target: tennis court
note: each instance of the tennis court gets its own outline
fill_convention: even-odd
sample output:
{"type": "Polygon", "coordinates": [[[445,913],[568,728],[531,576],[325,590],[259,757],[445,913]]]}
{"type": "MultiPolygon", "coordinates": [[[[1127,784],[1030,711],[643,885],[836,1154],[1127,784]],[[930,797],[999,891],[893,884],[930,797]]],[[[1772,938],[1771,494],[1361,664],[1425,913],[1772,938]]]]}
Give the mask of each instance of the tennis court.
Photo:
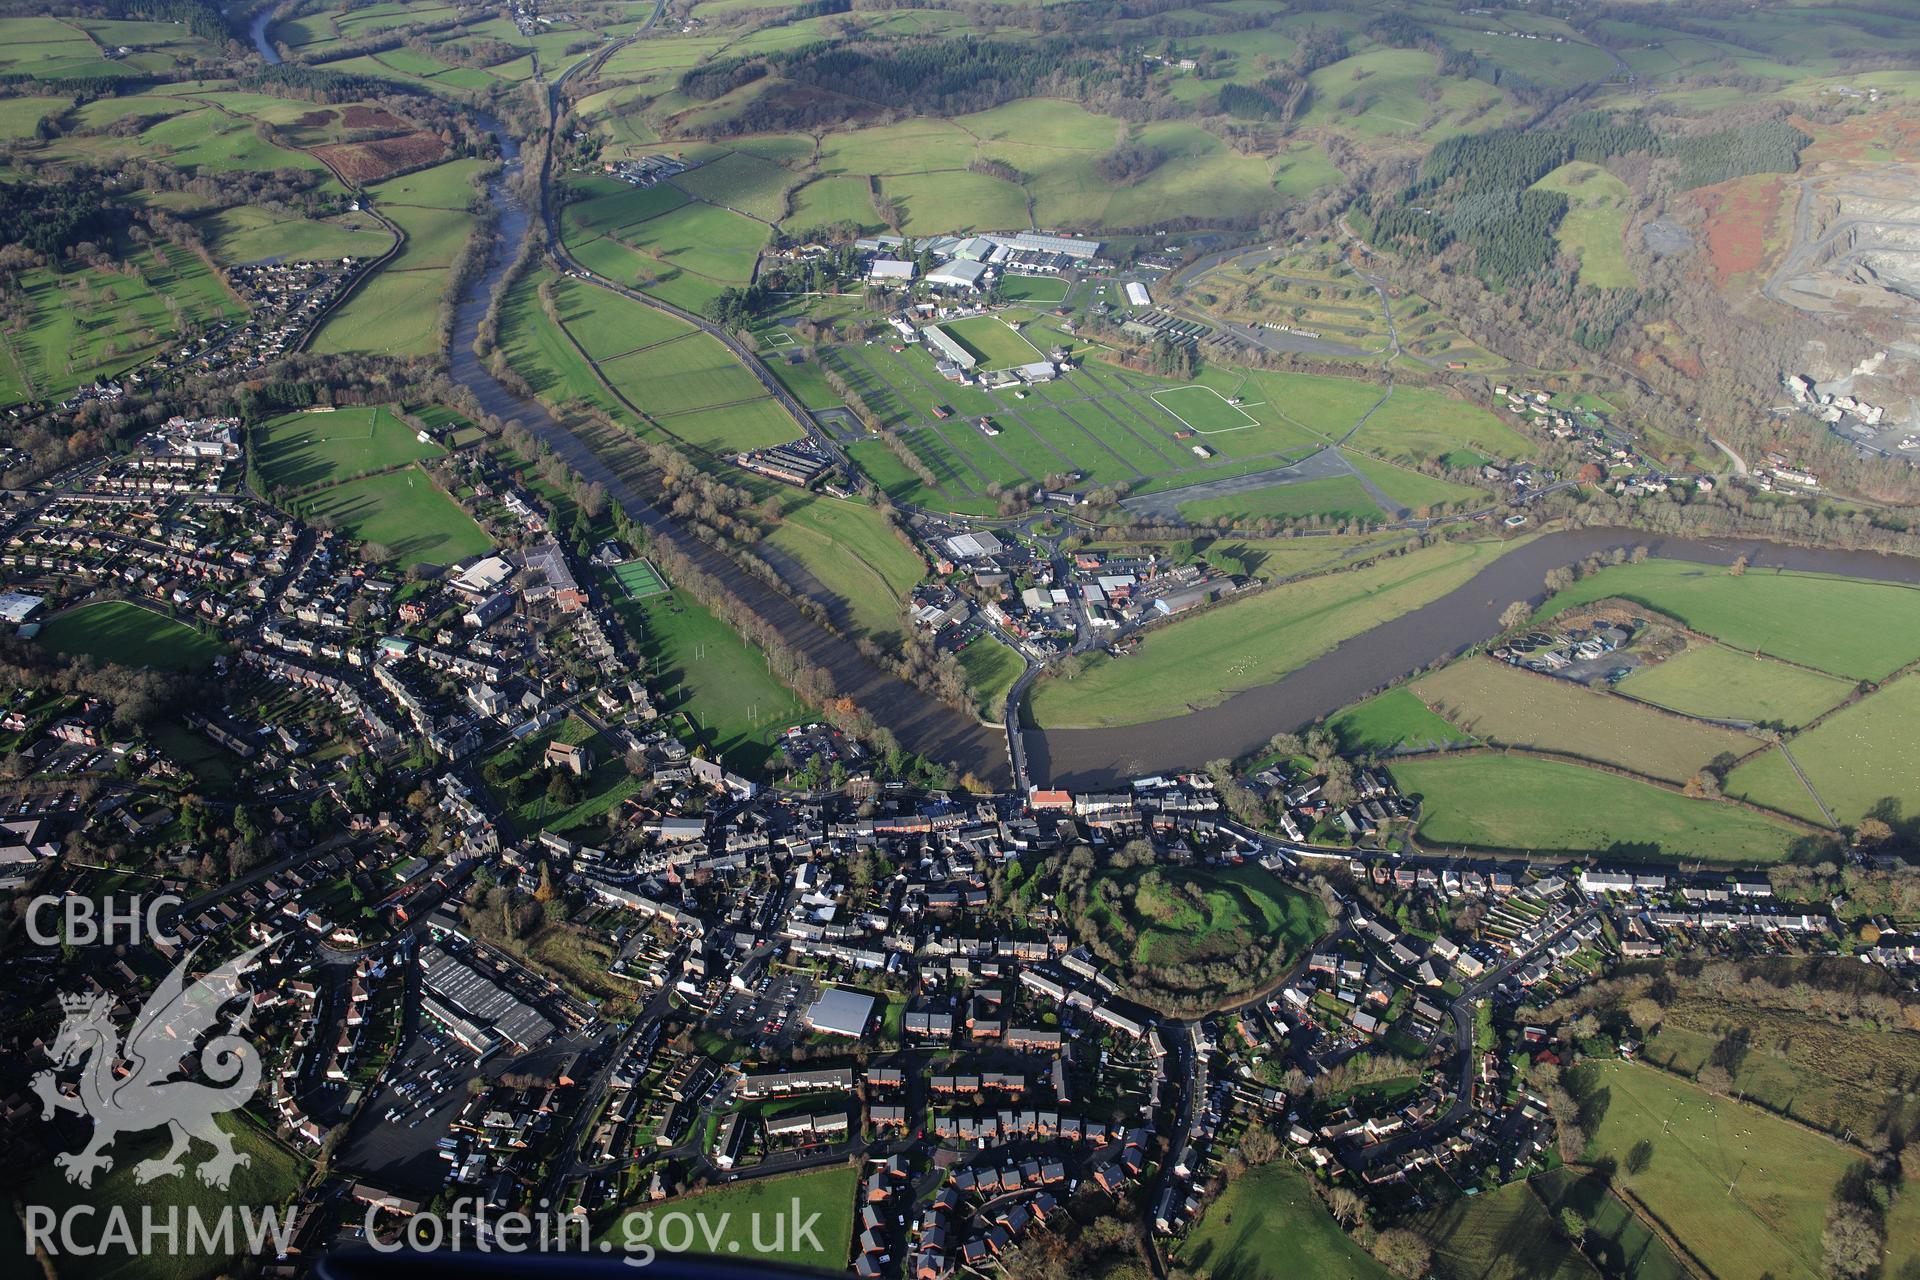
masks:
{"type": "Polygon", "coordinates": [[[636,600],[664,594],[668,589],[661,577],[648,561],[637,559],[616,564],[612,568],[613,576],[628,597],[636,600]]]}

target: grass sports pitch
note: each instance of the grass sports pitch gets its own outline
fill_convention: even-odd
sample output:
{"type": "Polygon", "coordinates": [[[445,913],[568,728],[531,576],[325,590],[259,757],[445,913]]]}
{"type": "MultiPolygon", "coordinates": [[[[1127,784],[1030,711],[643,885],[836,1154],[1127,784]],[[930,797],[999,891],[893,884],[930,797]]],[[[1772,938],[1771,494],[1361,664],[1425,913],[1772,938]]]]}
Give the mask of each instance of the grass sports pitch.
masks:
{"type": "Polygon", "coordinates": [[[977,357],[980,370],[989,371],[1010,368],[1043,360],[1045,355],[1030,341],[1011,326],[996,316],[982,315],[944,323],[939,327],[977,357]]]}
{"type": "Polygon", "coordinates": [[[316,410],[279,417],[254,430],[255,457],[262,479],[271,487],[300,491],[438,456],[445,452],[438,444],[419,440],[413,427],[407,425],[388,407],[354,407],[335,410],[316,410]]]}
{"type": "Polygon", "coordinates": [[[1242,430],[1259,425],[1256,420],[1210,387],[1196,385],[1155,391],[1152,399],[1198,435],[1242,430]]]}
{"type": "Polygon", "coordinates": [[[637,600],[664,594],[668,589],[656,570],[644,558],[620,563],[612,567],[613,576],[628,597],[637,600]]]}
{"type": "Polygon", "coordinates": [[[199,670],[208,667],[224,648],[217,639],[151,609],[123,601],[102,601],[76,607],[49,620],[39,633],[39,642],[56,653],[85,655],[128,667],[176,670],[199,670]]]}

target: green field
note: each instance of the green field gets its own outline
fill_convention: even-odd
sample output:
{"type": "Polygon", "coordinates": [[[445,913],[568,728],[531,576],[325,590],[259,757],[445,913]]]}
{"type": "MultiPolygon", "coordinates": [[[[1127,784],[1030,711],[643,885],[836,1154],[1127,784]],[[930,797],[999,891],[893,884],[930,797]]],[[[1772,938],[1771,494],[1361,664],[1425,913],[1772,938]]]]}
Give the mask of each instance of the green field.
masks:
{"type": "Polygon", "coordinates": [[[1051,675],[1035,685],[1029,703],[1035,723],[1047,727],[1103,727],[1165,719],[1224,701],[1234,692],[1273,681],[1355,635],[1451,592],[1507,548],[1508,543],[1443,543],[1355,570],[1277,586],[1151,631],[1134,654],[1118,659],[1095,657],[1073,680],[1051,675]]]}
{"type": "MultiPolygon", "coordinates": [[[[15,1202],[47,1207],[64,1218],[67,1209],[85,1204],[95,1212],[72,1219],[76,1245],[102,1247],[97,1255],[62,1254],[60,1275],[71,1280],[205,1280],[234,1273],[242,1259],[186,1248],[188,1216],[196,1210],[209,1229],[218,1232],[221,1210],[234,1208],[236,1243],[243,1237],[246,1216],[289,1204],[306,1175],[306,1163],[283,1148],[263,1129],[243,1115],[225,1115],[214,1121],[233,1137],[234,1149],[250,1162],[235,1169],[226,1190],[211,1189],[196,1176],[194,1167],[212,1151],[199,1141],[184,1159],[185,1174],[139,1183],[135,1175],[139,1162],[162,1156],[167,1148],[165,1130],[157,1128],[120,1137],[109,1150],[115,1163],[85,1191],[73,1184],[47,1160],[31,1171],[15,1202]],[[110,1206],[124,1208],[137,1240],[143,1209],[150,1208],[155,1224],[167,1222],[170,1210],[178,1210],[181,1234],[179,1247],[126,1250],[116,1245],[104,1221],[110,1206]]],[[[283,1220],[291,1224],[292,1210],[287,1208],[283,1220]]]]}
{"type": "MultiPolygon", "coordinates": [[[[1244,557],[1253,576],[1264,581],[1274,581],[1305,576],[1336,568],[1402,544],[1402,538],[1391,534],[1327,534],[1278,535],[1271,537],[1227,535],[1214,544],[1244,557]]],[[[1102,543],[1095,545],[1104,550],[1133,550],[1134,543],[1102,543]]]]}
{"type": "MultiPolygon", "coordinates": [[[[780,217],[780,187],[802,181],[782,226],[792,234],[837,221],[877,227],[871,187],[897,206],[903,230],[912,235],[1044,226],[1140,227],[1206,193],[1208,218],[1251,219],[1277,199],[1309,197],[1341,176],[1314,148],[1284,147],[1273,155],[1248,154],[1187,121],[1160,120],[1133,127],[1060,98],[1021,98],[954,120],[920,117],[875,125],[851,120],[823,132],[817,152],[794,134],[738,137],[740,120],[774,92],[767,81],[743,86],[710,101],[691,103],[674,89],[680,70],[721,58],[789,50],[831,34],[816,18],[727,35],[705,29],[689,38],[656,40],[615,54],[602,75],[615,86],[585,100],[586,119],[613,146],[636,152],[665,130],[680,138],[711,135],[735,155],[705,154],[703,166],[675,180],[707,198],[769,218],[780,217]],[[1099,162],[1121,133],[1130,134],[1157,159],[1151,170],[1124,184],[1101,177],[1099,162]],[[983,158],[1011,167],[1012,174],[976,172],[969,164],[983,158]]],[[[859,13],[845,20],[881,35],[910,38],[962,28],[977,36],[1007,29],[992,18],[963,20],[950,10],[859,13]]],[[[739,5],[708,5],[709,15],[731,17],[739,5]]],[[[1176,90],[1202,86],[1188,78],[1176,90]]]]}
{"type": "Polygon", "coordinates": [[[1221,497],[1201,499],[1179,504],[1179,514],[1189,522],[1204,523],[1223,517],[1236,521],[1265,518],[1296,519],[1316,516],[1342,521],[1383,519],[1383,513],[1358,479],[1339,475],[1331,478],[1296,481],[1250,490],[1221,497]]]}
{"type": "Polygon", "coordinates": [[[864,231],[880,229],[882,225],[875,213],[872,199],[865,180],[849,177],[825,177],[809,182],[793,194],[793,212],[785,223],[797,233],[841,222],[852,223],[864,231]]]}
{"type": "Polygon", "coordinates": [[[751,278],[755,264],[769,233],[765,224],[713,205],[691,203],[606,233],[607,238],[634,251],[621,270],[605,271],[616,280],[695,312],[725,287],[745,285],[751,278]]]}
{"type": "Polygon", "coordinates": [[[762,653],[682,590],[678,589],[639,602],[619,595],[609,601],[633,637],[645,662],[644,671],[665,709],[684,713],[699,727],[705,740],[735,769],[763,768],[780,731],[809,718],[807,705],[773,676],[762,653]]]}
{"type": "Polygon", "coordinates": [[[1615,859],[1657,858],[1767,864],[1785,858],[1796,831],[1727,802],[1690,798],[1641,782],[1566,763],[1494,754],[1474,754],[1406,760],[1391,765],[1402,791],[1422,798],[1418,837],[1432,845],[1554,853],[1599,853],[1615,859]]]}
{"type": "Polygon", "coordinates": [[[1920,587],[1784,570],[1752,570],[1735,577],[1726,568],[1678,560],[1649,559],[1641,563],[1606,567],[1552,597],[1535,616],[1543,620],[1582,604],[1617,596],[1672,616],[1687,626],[1742,650],[1756,651],[1850,679],[1879,680],[1920,655],[1920,587]]]}
{"type": "Polygon", "coordinates": [[[151,609],[123,601],[104,601],[83,605],[55,616],[43,625],[37,639],[52,651],[69,655],[83,655],[124,666],[184,670],[206,669],[225,648],[220,642],[193,627],[171,619],[151,609]]]}
{"type": "Polygon", "coordinates": [[[354,290],[343,305],[331,313],[313,339],[312,349],[320,354],[360,352],[398,356],[427,355],[438,347],[440,310],[450,277],[449,268],[475,230],[476,218],[468,211],[484,168],[479,160],[459,159],[370,185],[367,189],[380,213],[399,226],[405,238],[400,252],[354,290]]]}
{"type": "Polygon", "coordinates": [[[1012,300],[1046,304],[1058,303],[1065,299],[1068,289],[1067,282],[1057,277],[1011,275],[1001,279],[999,291],[1001,297],[1012,300]]]}
{"type": "Polygon", "coordinates": [[[552,290],[561,321],[587,354],[597,360],[608,361],[694,333],[692,327],[667,312],[571,277],[553,277],[552,290]]]}
{"type": "Polygon", "coordinates": [[[1181,1266],[1211,1280],[1296,1280],[1302,1276],[1319,1280],[1384,1280],[1391,1274],[1348,1238],[1321,1203],[1300,1172],[1283,1162],[1258,1167],[1229,1182],[1173,1253],[1181,1266]]]}
{"type": "Polygon", "coordinates": [[[568,191],[574,200],[565,207],[564,222],[568,229],[591,233],[600,233],[631,225],[684,206],[689,202],[687,196],[673,185],[634,186],[608,179],[576,185],[568,191]]]}
{"type": "MultiPolygon", "coordinates": [[[[1920,681],[1908,675],[1842,710],[1813,729],[1788,741],[1787,747],[1838,822],[1852,825],[1892,800],[1891,813],[1895,818],[1920,812],[1920,736],[1914,732],[1920,721],[1920,681]]],[[[1792,770],[1777,765],[1761,769],[1764,758],[1735,771],[1728,779],[1729,792],[1812,821],[1823,821],[1792,770]]]]}
{"type": "Polygon", "coordinates": [[[1526,747],[1596,761],[1671,782],[1684,782],[1722,754],[1739,757],[1761,746],[1759,741],[1738,732],[1658,712],[1633,701],[1562,680],[1525,671],[1490,658],[1478,657],[1456,662],[1413,683],[1412,690],[1427,706],[1473,736],[1491,744],[1526,747]]]}
{"type": "Polygon", "coordinates": [[[982,231],[1021,226],[1026,220],[1026,205],[1021,189],[996,177],[960,170],[883,177],[880,181],[882,195],[898,204],[904,216],[901,229],[908,235],[944,234],[951,232],[982,231]]]}
{"type": "MultiPolygon", "coordinates": [[[[672,415],[766,397],[761,384],[720,342],[703,333],[691,331],[679,337],[608,358],[599,356],[601,369],[611,384],[644,412],[671,425],[672,415]]],[[[792,438],[799,429],[793,426],[784,438],[792,438]]],[[[755,447],[744,443],[735,448],[755,447]]]]}
{"type": "Polygon", "coordinates": [[[785,215],[787,190],[796,183],[796,176],[775,162],[742,152],[737,152],[707,163],[676,177],[673,184],[697,199],[740,212],[765,221],[776,221],[785,215]]]}
{"type": "Polygon", "coordinates": [[[1710,718],[1782,723],[1794,727],[1814,719],[1852,693],[1854,685],[1839,679],[1713,644],[1691,644],[1684,652],[1656,665],[1638,668],[1618,688],[1623,694],[1688,714],[1710,718]]]}
{"type": "MultiPolygon", "coordinates": [[[[1900,1027],[1810,1012],[1800,997],[1808,990],[1851,989],[1860,976],[1848,971],[1854,961],[1835,961],[1836,968],[1819,971],[1820,960],[1764,959],[1750,981],[1730,986],[1707,973],[1696,979],[1675,973],[1655,1033],[1642,1051],[1645,1060],[1690,1077],[1716,1061],[1730,1072],[1735,1092],[1765,1107],[1829,1133],[1910,1132],[1920,1117],[1920,1101],[1905,1083],[1920,1071],[1920,1033],[1900,1027]]],[[[1882,989],[1898,998],[1900,988],[1889,978],[1882,989]]]]}
{"type": "Polygon", "coordinates": [[[619,1246],[678,1241],[679,1226],[668,1221],[674,1214],[683,1214],[717,1233],[711,1245],[697,1228],[691,1253],[714,1252],[717,1256],[756,1259],[835,1271],[844,1270],[852,1247],[855,1197],[860,1171],[856,1164],[842,1164],[796,1174],[743,1181],[625,1213],[611,1224],[605,1236],[619,1246]],[[818,1252],[802,1241],[798,1245],[781,1232],[781,1247],[775,1247],[776,1219],[791,1231],[795,1217],[803,1223],[817,1213],[812,1232],[822,1246],[818,1252]]]}
{"type": "Polygon", "coordinates": [[[1850,1149],[1756,1108],[1708,1093],[1682,1079],[1642,1064],[1611,1062],[1582,1068],[1585,1097],[1605,1099],[1602,1115],[1592,1129],[1588,1157],[1616,1159],[1628,1191],[1651,1207],[1678,1242],[1722,1280],[1811,1280],[1828,1274],[1822,1262],[1821,1232],[1834,1185],[1863,1157],[1850,1149]],[[1651,1146],[1651,1156],[1640,1173],[1626,1172],[1630,1152],[1643,1141],[1651,1146]]]}
{"type": "Polygon", "coordinates": [[[1420,387],[1395,387],[1391,396],[1359,426],[1347,442],[1355,449],[1401,463],[1437,460],[1459,451],[1470,451],[1490,458],[1513,459],[1528,457],[1536,452],[1535,444],[1480,405],[1420,387]]]}
{"type": "Polygon", "coordinates": [[[611,571],[622,591],[631,598],[643,599],[663,593],[668,589],[657,573],[646,560],[630,560],[612,566],[611,571]]]}
{"type": "Polygon", "coordinates": [[[500,343],[510,364],[543,399],[560,404],[576,400],[633,423],[632,406],[652,420],[644,429],[664,431],[686,445],[716,453],[732,453],[793,440],[801,429],[747,368],[716,340],[655,307],[573,278],[531,273],[510,290],[502,309],[500,343]],[[538,299],[540,284],[548,287],[560,325],[555,325],[538,299]]]}
{"type": "Polygon", "coordinates": [[[940,327],[975,355],[982,370],[996,370],[1027,364],[1042,359],[1044,354],[1031,341],[997,316],[984,315],[943,323],[940,327]]]}
{"type": "Polygon", "coordinates": [[[1449,1280],[1589,1280],[1598,1274],[1557,1228],[1545,1206],[1525,1182],[1517,1182],[1473,1196],[1461,1196],[1443,1208],[1423,1214],[1415,1224],[1422,1235],[1433,1241],[1438,1272],[1449,1280]]]}
{"type": "Polygon", "coordinates": [[[375,558],[407,568],[424,562],[443,567],[490,549],[494,545],[483,529],[417,465],[353,480],[303,496],[297,506],[304,519],[324,522],[363,543],[373,544],[375,558]]]}
{"type": "Polygon", "coordinates": [[[975,712],[985,721],[998,725],[1004,720],[1006,696],[1026,666],[1023,657],[991,635],[983,634],[968,644],[958,655],[974,697],[975,712]]]}
{"type": "Polygon", "coordinates": [[[1468,510],[1492,500],[1485,492],[1364,455],[1349,449],[1341,451],[1347,462],[1389,497],[1416,514],[1449,508],[1468,510]]]}
{"type": "Polygon", "coordinates": [[[1619,1197],[1604,1174],[1581,1174],[1574,1168],[1563,1166],[1534,1177],[1529,1185],[1557,1216],[1562,1208],[1574,1208],[1588,1225],[1585,1246],[1604,1268],[1604,1274],[1622,1276],[1627,1280],[1696,1280],[1693,1274],[1662,1237],[1619,1197]]]}
{"type": "Polygon", "coordinates": [[[1624,242],[1632,197],[1627,184],[1598,165],[1575,160],[1551,172],[1534,184],[1535,189],[1558,192],[1569,197],[1569,211],[1555,233],[1561,248],[1580,260],[1579,277],[1583,283],[1604,289],[1629,288],[1638,283],[1625,256],[1624,242]]]}
{"type": "Polygon", "coordinates": [[[243,309],[203,259],[186,249],[157,243],[141,248],[126,247],[116,256],[122,269],[74,266],[66,271],[43,267],[19,271],[12,294],[16,304],[0,331],[0,404],[57,397],[101,377],[119,373],[158,353],[175,338],[218,320],[240,318],[243,309]]]}
{"type": "Polygon", "coordinates": [[[1327,728],[1335,735],[1343,752],[1351,754],[1382,754],[1399,750],[1418,751],[1471,742],[1472,737],[1430,709],[1410,689],[1403,687],[1386,691],[1342,710],[1327,721],[1327,728]]]}
{"type": "MultiPolygon", "coordinates": [[[[540,304],[537,287],[544,282],[562,289],[554,274],[530,271],[514,282],[505,295],[501,306],[498,345],[511,368],[525,380],[539,399],[559,405],[580,401],[612,415],[624,411],[565,329],[551,321],[540,304]]],[[[571,304],[577,296],[597,290],[560,291],[562,321],[571,314],[571,304]]]]}
{"type": "MultiPolygon", "coordinates": [[[[1276,421],[1294,426],[1316,444],[1334,441],[1347,433],[1382,398],[1384,387],[1355,378],[1272,371],[1209,370],[1201,376],[1229,395],[1241,395],[1245,412],[1263,422],[1276,421]]],[[[1235,437],[1227,435],[1212,442],[1230,447],[1235,437]]]]}
{"type": "Polygon", "coordinates": [[[348,256],[371,259],[386,251],[393,241],[391,235],[366,215],[351,215],[325,220],[291,217],[256,206],[238,205],[209,216],[198,224],[216,257],[225,265],[276,260],[315,260],[348,256]]]}
{"type": "MultiPolygon", "coordinates": [[[[806,409],[817,410],[841,408],[841,401],[826,382],[822,365],[817,357],[808,355],[795,364],[788,357],[799,353],[790,350],[776,349],[763,354],[762,361],[776,378],[806,409]]],[[[763,350],[767,343],[763,337],[763,350]]]]}
{"type": "MultiPolygon", "coordinates": [[[[1052,475],[1076,473],[1089,485],[1124,485],[1134,494],[1168,490],[1208,480],[1266,472],[1299,460],[1325,440],[1281,403],[1311,418],[1358,395],[1379,393],[1351,380],[1207,368],[1196,388],[1087,359],[1065,377],[1023,392],[954,385],[939,377],[931,353],[917,345],[898,352],[879,344],[825,347],[822,358],[884,427],[892,428],[934,476],[929,487],[892,457],[866,465],[879,448],[855,444],[853,451],[874,481],[898,500],[959,512],[992,512],[991,489],[1037,483],[1052,475]],[[1208,437],[1212,458],[1198,459],[1189,441],[1175,438],[1185,426],[1152,395],[1177,386],[1209,395],[1243,396],[1254,425],[1208,437]],[[1000,434],[989,438],[972,425],[980,417],[990,417],[1000,434]],[[934,412],[938,406],[952,415],[944,420],[934,412]]],[[[1026,331],[1038,345],[1074,345],[1072,339],[1038,320],[1026,331]]]]}
{"type": "Polygon", "coordinates": [[[1314,71],[1308,79],[1312,88],[1311,106],[1302,119],[1302,124],[1349,129],[1363,137],[1435,139],[1456,132],[1489,128],[1501,122],[1507,113],[1503,94],[1483,82],[1472,80],[1434,79],[1436,58],[1422,49],[1372,48],[1314,71]]]}
{"type": "Polygon", "coordinates": [[[893,533],[877,510],[861,504],[819,496],[788,512],[765,539],[765,544],[792,557],[845,606],[854,634],[897,638],[902,628],[901,607],[907,595],[926,573],[926,564],[893,533]]]}
{"type": "Polygon", "coordinates": [[[420,442],[414,429],[402,421],[391,407],[349,407],[336,410],[297,413],[272,420],[256,428],[250,445],[262,479],[269,488],[299,491],[441,455],[445,452],[438,444],[420,442]]]}

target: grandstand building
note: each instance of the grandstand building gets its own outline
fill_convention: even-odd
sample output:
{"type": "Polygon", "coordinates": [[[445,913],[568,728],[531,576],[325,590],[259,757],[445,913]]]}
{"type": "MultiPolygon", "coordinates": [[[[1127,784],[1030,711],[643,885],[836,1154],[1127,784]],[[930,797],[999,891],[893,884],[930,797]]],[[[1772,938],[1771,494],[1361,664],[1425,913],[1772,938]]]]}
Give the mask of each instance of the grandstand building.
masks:
{"type": "Polygon", "coordinates": [[[960,342],[937,325],[929,325],[920,332],[942,359],[953,364],[963,371],[972,370],[978,363],[977,358],[960,342]]]}

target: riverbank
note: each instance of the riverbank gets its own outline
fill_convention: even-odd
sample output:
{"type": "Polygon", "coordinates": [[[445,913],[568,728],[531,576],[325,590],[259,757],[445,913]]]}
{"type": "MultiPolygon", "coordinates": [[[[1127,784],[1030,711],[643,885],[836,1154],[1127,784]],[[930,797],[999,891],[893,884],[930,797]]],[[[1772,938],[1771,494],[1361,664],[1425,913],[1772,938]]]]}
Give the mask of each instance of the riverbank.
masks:
{"type": "MultiPolygon", "coordinates": [[[[1499,615],[1511,602],[1543,603],[1545,573],[1592,556],[1644,546],[1652,556],[1726,566],[1745,556],[1750,572],[1789,569],[1910,583],[1920,580],[1920,561],[1878,553],[1790,546],[1751,540],[1701,540],[1663,537],[1631,529],[1573,529],[1546,533],[1493,561],[1447,595],[1367,630],[1274,682],[1238,693],[1213,706],[1146,723],[1091,729],[1026,729],[1023,735],[1031,778],[1062,787],[1102,787],[1129,777],[1196,768],[1208,760],[1251,753],[1275,733],[1309,724],[1420,668],[1449,659],[1499,633],[1499,615]]],[[[1116,676],[1124,676],[1126,658],[1116,665],[1116,676]]]]}

